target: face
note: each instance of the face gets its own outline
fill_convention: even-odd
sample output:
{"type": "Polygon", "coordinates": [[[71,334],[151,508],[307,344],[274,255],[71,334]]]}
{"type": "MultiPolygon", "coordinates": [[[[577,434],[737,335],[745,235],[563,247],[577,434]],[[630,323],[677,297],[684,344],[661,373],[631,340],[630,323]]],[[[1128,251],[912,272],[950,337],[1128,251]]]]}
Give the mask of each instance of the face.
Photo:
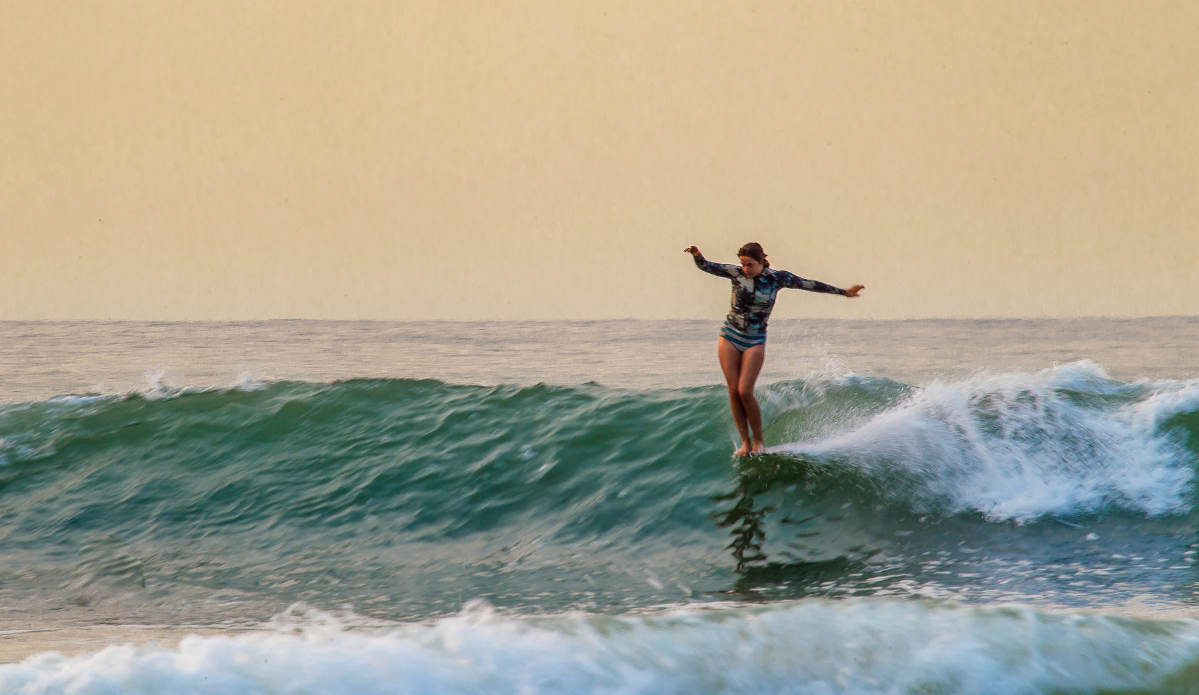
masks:
{"type": "Polygon", "coordinates": [[[739,256],[743,273],[748,277],[754,278],[760,275],[764,268],[764,264],[748,256],[739,256]]]}

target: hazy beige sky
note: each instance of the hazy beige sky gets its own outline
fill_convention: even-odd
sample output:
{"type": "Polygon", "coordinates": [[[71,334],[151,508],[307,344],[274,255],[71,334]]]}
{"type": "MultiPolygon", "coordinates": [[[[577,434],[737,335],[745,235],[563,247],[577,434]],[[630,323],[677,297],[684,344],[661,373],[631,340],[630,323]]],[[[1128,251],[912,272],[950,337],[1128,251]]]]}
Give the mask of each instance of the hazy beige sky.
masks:
{"type": "Polygon", "coordinates": [[[502,1],[62,2],[8,0],[0,12],[0,318],[447,318],[720,318],[727,310],[728,282],[699,273],[681,249],[694,242],[712,259],[731,262],[741,242],[761,241],[777,267],[844,286],[864,282],[865,298],[853,302],[795,291],[781,297],[775,316],[883,317],[1199,314],[1199,3],[1187,1],[703,2],[502,1]]]}

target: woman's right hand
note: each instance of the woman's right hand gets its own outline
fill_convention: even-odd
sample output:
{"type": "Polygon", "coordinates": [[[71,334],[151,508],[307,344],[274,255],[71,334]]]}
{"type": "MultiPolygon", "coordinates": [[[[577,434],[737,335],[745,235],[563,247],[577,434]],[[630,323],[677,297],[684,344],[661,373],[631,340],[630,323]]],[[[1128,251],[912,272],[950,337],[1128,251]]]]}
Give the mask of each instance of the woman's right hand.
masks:
{"type": "Polygon", "coordinates": [[[691,254],[692,256],[697,257],[701,255],[699,250],[696,246],[692,245],[684,249],[684,251],[691,254]]]}

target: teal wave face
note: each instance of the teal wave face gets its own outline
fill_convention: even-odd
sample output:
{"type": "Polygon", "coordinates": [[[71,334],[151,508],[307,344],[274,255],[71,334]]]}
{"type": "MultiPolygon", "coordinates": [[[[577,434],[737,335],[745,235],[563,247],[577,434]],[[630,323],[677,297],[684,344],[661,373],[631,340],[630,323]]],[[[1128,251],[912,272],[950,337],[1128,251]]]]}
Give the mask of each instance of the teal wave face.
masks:
{"type": "Polygon", "coordinates": [[[1113,601],[1147,592],[1190,601],[1191,550],[1181,532],[1190,525],[1198,400],[1191,384],[1121,384],[1085,368],[916,388],[881,379],[846,377],[818,383],[787,382],[760,389],[776,454],[744,462],[730,460],[732,431],[723,388],[633,391],[592,387],[475,387],[416,380],[356,380],[334,384],[274,383],[237,389],[173,393],[166,397],[66,397],[0,409],[0,595],[52,609],[145,616],[147,622],[265,618],[295,600],[395,619],[455,612],[468,599],[483,598],[504,609],[535,612],[574,608],[605,612],[674,602],[898,593],[1073,603],[1113,601]]]}
{"type": "Polygon", "coordinates": [[[178,532],[202,535],[216,528],[256,524],[337,526],[390,515],[389,532],[407,534],[410,540],[433,540],[492,529],[533,515],[559,517],[558,524],[594,520],[587,528],[602,533],[604,522],[595,527],[596,512],[614,524],[670,496],[667,488],[676,473],[692,480],[697,468],[676,465],[705,457],[714,464],[726,447],[719,401],[703,395],[623,393],[594,388],[457,387],[422,381],[357,381],[335,385],[277,384],[255,391],[209,391],[156,400],[142,398],[61,400],[9,409],[1,423],[7,463],[2,482],[16,500],[33,498],[38,488],[53,488],[57,495],[52,509],[29,505],[21,517],[29,527],[87,528],[102,520],[111,526],[169,524],[178,532]],[[635,498],[645,504],[593,509],[596,493],[625,490],[638,487],[635,498]]]}
{"type": "Polygon", "coordinates": [[[0,471],[4,506],[0,526],[12,552],[13,584],[54,585],[61,600],[90,606],[144,587],[160,587],[159,609],[184,594],[190,602],[221,586],[266,599],[273,611],[282,602],[331,596],[405,614],[450,609],[441,595],[448,588],[529,602],[523,573],[546,562],[541,547],[552,543],[556,563],[570,546],[587,548],[587,562],[561,570],[594,580],[611,573],[602,566],[632,544],[674,550],[675,539],[707,524],[708,500],[727,476],[727,444],[719,399],[712,391],[645,393],[609,391],[598,387],[457,387],[430,381],[391,380],[322,385],[280,382],[255,390],[184,392],[168,398],[68,398],[10,407],[0,417],[5,465],[0,471]],[[493,577],[482,585],[470,578],[479,573],[493,577]],[[404,587],[409,577],[421,577],[416,588],[404,587]]]}

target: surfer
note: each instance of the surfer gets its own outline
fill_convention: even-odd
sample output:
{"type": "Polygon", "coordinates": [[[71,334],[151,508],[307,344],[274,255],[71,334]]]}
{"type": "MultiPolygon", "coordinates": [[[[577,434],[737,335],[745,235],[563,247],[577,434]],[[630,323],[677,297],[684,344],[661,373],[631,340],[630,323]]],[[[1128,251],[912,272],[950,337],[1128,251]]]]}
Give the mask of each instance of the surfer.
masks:
{"type": "Polygon", "coordinates": [[[819,281],[804,279],[786,271],[772,270],[761,245],[752,241],[737,251],[740,265],[714,263],[706,260],[695,245],[684,249],[693,256],[696,266],[703,271],[732,281],[732,296],[731,309],[721,329],[718,341],[718,357],[728,386],[731,409],[742,443],[735,455],[747,456],[759,453],[764,449],[760,408],[754,396],[754,385],[764,363],[767,322],[780,289],[789,288],[841,295],[850,298],[857,297],[865,286],[858,284],[846,290],[819,281]]]}

